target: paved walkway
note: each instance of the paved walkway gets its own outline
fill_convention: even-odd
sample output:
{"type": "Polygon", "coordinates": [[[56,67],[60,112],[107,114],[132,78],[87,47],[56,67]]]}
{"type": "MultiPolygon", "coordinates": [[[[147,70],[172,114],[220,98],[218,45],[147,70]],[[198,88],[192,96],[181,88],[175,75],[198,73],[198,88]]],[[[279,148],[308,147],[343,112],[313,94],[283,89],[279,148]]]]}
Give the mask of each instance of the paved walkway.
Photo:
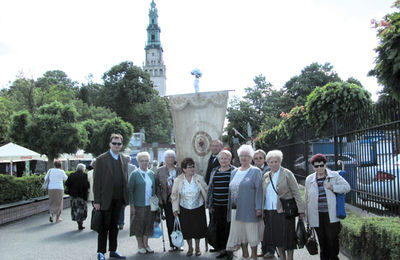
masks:
{"type": "MultiPolygon", "coordinates": [[[[97,241],[97,233],[89,229],[90,213],[88,219],[84,224],[87,228],[82,231],[78,231],[76,222],[71,221],[70,213],[70,209],[65,209],[62,214],[63,221],[59,223],[49,223],[47,213],[39,214],[22,220],[0,226],[0,260],[23,260],[27,259],[54,260],[77,260],[96,259],[97,241]]],[[[155,254],[143,255],[137,254],[137,245],[135,237],[129,237],[128,224],[125,229],[120,232],[118,250],[130,260],[138,259],[190,259],[185,254],[187,247],[185,242],[185,252],[173,253],[163,252],[162,239],[149,239],[149,245],[155,250],[155,254]]],[[[305,249],[295,250],[295,260],[318,260],[320,256],[310,256],[305,249]]],[[[204,239],[201,243],[202,256],[198,257],[192,255],[191,259],[215,259],[216,253],[204,252],[204,239]]],[[[126,220],[129,220],[129,207],[125,209],[126,220]]],[[[236,251],[237,259],[241,259],[241,253],[236,251]]],[[[347,257],[340,255],[340,259],[347,260],[347,257]]],[[[92,207],[88,206],[90,212],[92,207]]]]}

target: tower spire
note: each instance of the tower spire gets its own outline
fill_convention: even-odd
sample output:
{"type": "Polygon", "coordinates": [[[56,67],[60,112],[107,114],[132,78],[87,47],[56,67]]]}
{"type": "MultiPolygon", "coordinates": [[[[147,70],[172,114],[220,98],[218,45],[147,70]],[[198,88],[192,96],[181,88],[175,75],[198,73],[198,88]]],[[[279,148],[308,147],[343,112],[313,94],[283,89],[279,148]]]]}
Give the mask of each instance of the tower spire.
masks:
{"type": "Polygon", "coordinates": [[[161,31],[158,25],[158,11],[155,4],[154,0],[152,0],[150,5],[149,14],[149,24],[147,27],[147,40],[145,48],[146,56],[145,64],[143,67],[144,71],[150,74],[150,78],[153,82],[154,86],[158,91],[160,96],[165,96],[166,92],[166,68],[164,64],[163,57],[163,50],[160,39],[160,33],[161,31]]]}

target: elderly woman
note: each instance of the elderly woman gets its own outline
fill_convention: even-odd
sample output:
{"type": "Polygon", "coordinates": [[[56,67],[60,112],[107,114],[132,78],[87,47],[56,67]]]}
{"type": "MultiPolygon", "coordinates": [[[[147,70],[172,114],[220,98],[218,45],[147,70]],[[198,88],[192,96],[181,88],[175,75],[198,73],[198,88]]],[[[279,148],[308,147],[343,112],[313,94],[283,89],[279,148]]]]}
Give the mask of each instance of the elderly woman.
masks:
{"type": "Polygon", "coordinates": [[[207,202],[206,204],[209,211],[213,216],[215,221],[216,229],[217,240],[217,244],[215,249],[220,252],[217,258],[222,258],[227,256],[226,246],[229,234],[230,224],[227,220],[228,204],[229,185],[231,174],[235,167],[230,164],[232,158],[232,154],[226,150],[222,150],[217,157],[220,165],[212,170],[210,174],[208,194],[207,202]]]}
{"type": "Polygon", "coordinates": [[[277,150],[272,150],[267,153],[266,160],[271,170],[265,173],[263,177],[264,218],[265,228],[266,245],[269,246],[277,247],[280,255],[280,259],[285,260],[292,260],[294,251],[297,247],[297,240],[295,230],[295,216],[291,217],[286,216],[283,210],[281,201],[294,198],[299,214],[299,218],[303,219],[304,213],[304,203],[301,197],[298,185],[293,173],[289,170],[281,166],[283,155],[281,151],[277,150]]]}
{"type": "Polygon", "coordinates": [[[129,176],[128,185],[129,191],[131,223],[130,228],[130,236],[136,236],[137,241],[140,254],[153,253],[155,251],[148,246],[148,238],[153,235],[154,229],[155,213],[151,211],[150,204],[150,197],[154,196],[156,187],[155,184],[155,177],[153,172],[148,169],[150,157],[149,153],[145,152],[141,152],[137,154],[137,160],[139,164],[139,168],[131,173],[129,176]]]}
{"type": "MultiPolygon", "coordinates": [[[[262,212],[262,190],[261,173],[260,169],[251,165],[254,151],[250,145],[242,145],[237,151],[240,162],[240,167],[232,171],[229,187],[229,211],[227,219],[231,221],[229,237],[226,248],[227,251],[235,251],[242,247],[242,255],[245,259],[249,257],[248,244],[250,244],[251,250],[251,259],[257,259],[257,246],[262,240],[263,223],[261,218],[262,212]]],[[[232,259],[233,254],[229,254],[227,259],[232,259]]]]}
{"type": "Polygon", "coordinates": [[[63,202],[64,188],[63,181],[67,180],[67,176],[61,168],[62,165],[60,161],[55,161],[54,164],[55,168],[49,169],[45,177],[45,180],[49,179],[48,189],[49,203],[49,210],[50,216],[48,221],[53,222],[55,214],[57,223],[63,220],[60,217],[63,207],[63,202]]]}
{"type": "Polygon", "coordinates": [[[192,158],[184,158],[181,163],[182,174],[177,177],[173,185],[171,197],[173,213],[175,217],[179,215],[179,218],[184,239],[187,240],[188,248],[187,256],[192,256],[193,252],[192,239],[195,238],[195,256],[201,256],[200,247],[200,239],[205,237],[207,231],[207,227],[205,211],[205,203],[207,195],[207,185],[202,176],[194,173],[195,164],[192,158]]]}
{"type": "MultiPolygon", "coordinates": [[[[259,168],[262,172],[262,177],[267,171],[271,170],[270,169],[266,161],[266,152],[260,149],[256,151],[255,152],[253,158],[253,159],[255,166],[259,168]]],[[[265,258],[270,258],[274,257],[275,249],[275,247],[266,245],[266,232],[264,232],[261,250],[263,252],[258,256],[262,256],[265,258]]]]}
{"type": "Polygon", "coordinates": [[[305,195],[307,211],[307,217],[310,227],[315,228],[317,234],[320,247],[320,259],[338,259],[339,247],[339,234],[341,229],[341,225],[336,212],[336,194],[338,193],[342,194],[350,191],[350,186],[344,178],[340,176],[337,172],[327,169],[326,165],[327,159],[323,154],[316,154],[310,159],[315,172],[306,178],[305,186],[306,190],[305,195]]]}
{"type": "Polygon", "coordinates": [[[68,188],[69,194],[71,197],[71,216],[73,221],[77,221],[79,231],[85,228],[83,225],[83,221],[86,220],[87,214],[87,204],[86,202],[88,198],[88,191],[90,186],[87,174],[84,172],[86,168],[85,164],[79,163],[76,168],[76,172],[70,174],[66,182],[65,181],[65,186],[68,188]]]}
{"type": "Polygon", "coordinates": [[[176,156],[174,150],[167,150],[164,154],[165,165],[159,168],[158,169],[156,174],[155,179],[157,190],[157,196],[164,211],[168,231],[168,235],[170,247],[169,252],[177,251],[181,251],[183,249],[173,246],[170,236],[173,230],[174,221],[174,217],[172,209],[171,198],[172,188],[176,177],[181,173],[180,169],[175,166],[176,156]]]}

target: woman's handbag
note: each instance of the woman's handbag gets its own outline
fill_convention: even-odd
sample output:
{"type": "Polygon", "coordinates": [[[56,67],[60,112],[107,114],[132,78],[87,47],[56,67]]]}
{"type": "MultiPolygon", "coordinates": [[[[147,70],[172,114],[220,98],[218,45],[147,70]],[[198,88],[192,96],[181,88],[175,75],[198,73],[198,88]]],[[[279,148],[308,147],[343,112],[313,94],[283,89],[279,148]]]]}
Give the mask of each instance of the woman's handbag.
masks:
{"type": "Polygon", "coordinates": [[[157,196],[155,195],[151,197],[149,198],[151,199],[149,199],[151,211],[157,211],[159,208],[159,200],[157,196]]]}
{"type": "Polygon", "coordinates": [[[170,236],[171,238],[172,244],[177,247],[181,247],[184,245],[184,241],[182,231],[181,233],[181,228],[178,216],[176,216],[175,219],[173,231],[170,236]]]}
{"type": "MultiPolygon", "coordinates": [[[[336,194],[336,210],[337,218],[341,219],[345,219],[346,217],[345,199],[346,194],[336,194]]],[[[340,175],[344,178],[346,177],[346,173],[343,169],[342,171],[339,171],[339,175],[340,175]]]]}
{"type": "Polygon", "coordinates": [[[298,210],[296,202],[294,198],[288,199],[282,199],[282,198],[280,199],[282,206],[283,210],[285,214],[286,218],[290,218],[298,216],[298,210]]]}
{"type": "Polygon", "coordinates": [[[305,244],[306,248],[310,255],[317,255],[318,253],[318,244],[316,240],[315,233],[314,229],[310,228],[308,224],[307,226],[307,230],[306,232],[307,240],[305,244]]]}
{"type": "MultiPolygon", "coordinates": [[[[285,199],[281,198],[280,199],[282,205],[283,211],[285,214],[286,218],[290,218],[298,216],[298,210],[296,202],[294,198],[289,199],[285,199]]],[[[274,184],[272,180],[271,175],[269,175],[272,186],[276,194],[279,196],[275,188],[274,184]]]]}
{"type": "Polygon", "coordinates": [[[45,177],[44,176],[44,181],[41,188],[44,190],[48,190],[48,188],[50,176],[51,168],[47,173],[45,177]]]}
{"type": "Polygon", "coordinates": [[[217,237],[217,230],[215,218],[214,214],[211,214],[210,219],[209,225],[207,231],[206,236],[208,244],[210,244],[213,248],[217,248],[218,244],[217,237]]]}
{"type": "Polygon", "coordinates": [[[303,248],[307,241],[306,231],[305,226],[303,220],[298,220],[297,226],[296,229],[297,244],[299,248],[303,248]]]}

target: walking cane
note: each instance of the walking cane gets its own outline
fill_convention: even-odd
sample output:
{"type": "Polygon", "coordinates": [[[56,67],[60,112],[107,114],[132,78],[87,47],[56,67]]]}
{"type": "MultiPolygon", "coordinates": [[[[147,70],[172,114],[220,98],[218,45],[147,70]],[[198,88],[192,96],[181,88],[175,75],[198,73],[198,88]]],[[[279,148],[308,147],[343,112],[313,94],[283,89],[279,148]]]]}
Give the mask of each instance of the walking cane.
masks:
{"type": "Polygon", "coordinates": [[[165,243],[164,235],[164,231],[162,217],[162,209],[160,206],[160,222],[162,234],[163,250],[165,252],[166,252],[165,243]]]}

